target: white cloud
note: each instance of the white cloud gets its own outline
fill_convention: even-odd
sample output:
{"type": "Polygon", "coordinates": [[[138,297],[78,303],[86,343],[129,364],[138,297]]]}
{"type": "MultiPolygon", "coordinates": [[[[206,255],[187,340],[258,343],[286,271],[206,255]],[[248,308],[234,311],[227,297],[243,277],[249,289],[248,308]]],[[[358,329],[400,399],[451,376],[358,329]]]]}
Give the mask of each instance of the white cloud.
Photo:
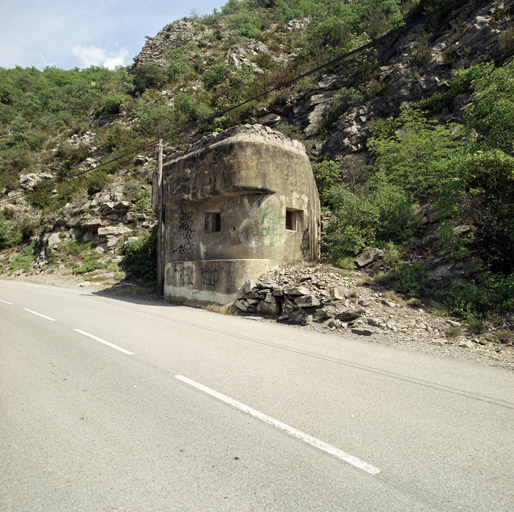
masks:
{"type": "Polygon", "coordinates": [[[114,69],[118,66],[123,66],[125,57],[128,55],[128,51],[124,48],[119,49],[117,52],[107,52],[101,48],[94,46],[84,46],[80,45],[72,48],[72,53],[79,59],[82,69],[91,66],[102,66],[110,69],[114,69]]]}
{"type": "Polygon", "coordinates": [[[124,61],[125,57],[127,57],[129,53],[125,48],[121,48],[115,55],[111,53],[109,57],[104,62],[103,66],[109,69],[115,69],[116,67],[125,65],[124,61]]]}

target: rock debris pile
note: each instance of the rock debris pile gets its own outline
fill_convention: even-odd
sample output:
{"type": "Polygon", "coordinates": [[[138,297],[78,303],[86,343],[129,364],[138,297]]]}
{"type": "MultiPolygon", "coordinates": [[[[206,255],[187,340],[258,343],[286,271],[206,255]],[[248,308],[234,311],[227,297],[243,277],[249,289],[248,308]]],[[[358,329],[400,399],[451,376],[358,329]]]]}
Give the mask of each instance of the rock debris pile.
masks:
{"type": "Polygon", "coordinates": [[[255,280],[249,280],[241,287],[234,305],[238,314],[258,316],[284,323],[308,327],[318,331],[338,334],[364,336],[373,341],[390,344],[400,344],[435,348],[439,351],[451,352],[458,349],[460,356],[465,349],[474,356],[485,356],[491,363],[514,368],[514,339],[511,331],[503,329],[493,329],[479,336],[468,332],[459,321],[434,314],[416,303],[414,308],[396,293],[375,287],[363,286],[366,273],[356,271],[347,276],[329,266],[302,262],[283,266],[273,270],[255,280]]]}

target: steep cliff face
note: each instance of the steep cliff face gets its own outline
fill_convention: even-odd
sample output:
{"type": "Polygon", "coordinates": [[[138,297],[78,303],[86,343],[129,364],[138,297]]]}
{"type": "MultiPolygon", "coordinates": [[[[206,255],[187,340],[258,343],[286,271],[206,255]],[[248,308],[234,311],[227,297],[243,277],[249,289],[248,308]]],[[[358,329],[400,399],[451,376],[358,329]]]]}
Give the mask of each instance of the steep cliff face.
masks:
{"type": "MultiPolygon", "coordinates": [[[[367,160],[367,143],[374,119],[398,115],[402,105],[413,105],[424,98],[448,92],[450,79],[455,71],[488,61],[503,62],[510,56],[508,44],[502,46],[500,36],[512,27],[511,14],[514,9],[513,0],[479,2],[469,0],[435,18],[387,38],[376,46],[364,77],[359,66],[342,64],[325,69],[309,76],[309,82],[302,82],[301,86],[283,90],[279,102],[261,102],[245,120],[272,126],[288,123],[296,127],[305,138],[313,140],[314,154],[321,153],[333,160],[355,153],[367,160]],[[347,97],[342,97],[341,90],[351,90],[347,97]]],[[[295,61],[301,51],[300,41],[312,20],[308,17],[288,21],[285,25],[274,24],[264,29],[261,40],[246,39],[230,45],[231,33],[225,18],[218,18],[208,26],[198,19],[177,21],[167,26],[146,44],[134,61],[133,71],[145,63],[153,63],[165,67],[169,65],[169,53],[178,49],[201,61],[198,77],[215,61],[238,67],[247,65],[257,74],[269,73],[259,64],[264,61],[282,65],[275,72],[279,82],[281,77],[291,78],[287,64],[295,61]]],[[[446,99],[446,106],[433,117],[442,122],[461,119],[470,100],[467,93],[458,93],[446,99]]]]}

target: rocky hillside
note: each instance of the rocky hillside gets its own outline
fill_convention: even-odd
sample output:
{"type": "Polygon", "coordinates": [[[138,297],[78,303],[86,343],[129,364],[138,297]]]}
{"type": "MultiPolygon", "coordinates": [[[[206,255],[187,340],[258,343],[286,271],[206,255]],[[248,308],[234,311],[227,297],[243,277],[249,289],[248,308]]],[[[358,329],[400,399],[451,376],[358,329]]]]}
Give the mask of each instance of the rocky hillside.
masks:
{"type": "Polygon", "coordinates": [[[514,61],[513,0],[461,1],[427,19],[423,16],[449,3],[441,0],[336,2],[331,0],[307,1],[230,0],[219,13],[172,22],[147,42],[131,68],[112,72],[95,68],[79,71],[0,70],[0,269],[9,276],[42,273],[83,276],[85,280],[114,284],[127,275],[152,279],[152,270],[144,262],[152,248],[151,176],[156,165],[155,139],[164,133],[167,153],[184,148],[207,133],[242,123],[259,123],[301,140],[309,151],[325,211],[324,258],[330,263],[353,270],[355,256],[369,246],[377,246],[377,257],[359,271],[367,271],[376,284],[433,304],[459,317],[474,332],[491,325],[501,329],[512,325],[514,236],[509,221],[514,211],[514,193],[508,175],[514,169],[512,139],[514,120],[514,61]],[[367,49],[340,60],[341,56],[375,40],[367,49]]]}

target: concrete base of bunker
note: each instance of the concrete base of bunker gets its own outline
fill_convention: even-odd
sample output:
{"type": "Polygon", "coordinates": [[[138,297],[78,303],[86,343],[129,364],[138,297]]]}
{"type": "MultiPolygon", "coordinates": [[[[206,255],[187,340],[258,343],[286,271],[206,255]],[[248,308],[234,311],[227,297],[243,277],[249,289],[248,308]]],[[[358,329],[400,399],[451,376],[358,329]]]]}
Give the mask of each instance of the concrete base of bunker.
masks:
{"type": "Polygon", "coordinates": [[[165,297],[180,302],[190,302],[228,304],[233,303],[237,297],[237,291],[249,276],[258,276],[277,266],[278,262],[267,260],[246,260],[238,259],[236,260],[175,261],[167,264],[164,288],[165,297]]]}

